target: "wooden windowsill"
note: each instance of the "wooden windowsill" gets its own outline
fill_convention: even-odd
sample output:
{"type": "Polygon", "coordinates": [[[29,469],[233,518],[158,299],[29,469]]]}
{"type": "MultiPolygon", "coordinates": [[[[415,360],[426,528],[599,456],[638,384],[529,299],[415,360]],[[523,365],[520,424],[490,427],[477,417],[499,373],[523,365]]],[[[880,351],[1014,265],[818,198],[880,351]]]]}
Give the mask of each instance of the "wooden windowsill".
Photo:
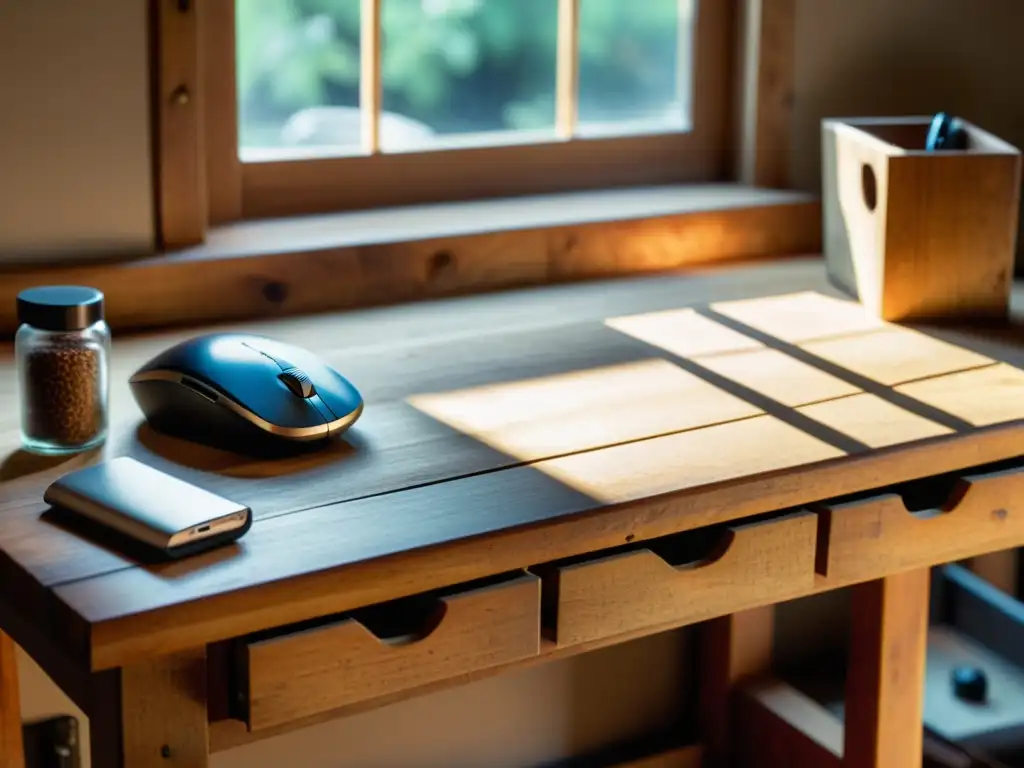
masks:
{"type": "Polygon", "coordinates": [[[621,222],[754,207],[805,204],[814,198],[803,192],[759,189],[734,184],[678,185],[604,190],[465,202],[421,205],[321,215],[250,221],[212,229],[205,244],[179,252],[185,258],[230,258],[267,253],[267,248],[294,251],[407,242],[438,238],[454,238],[514,231],[621,222]]]}
{"type": "Polygon", "coordinates": [[[734,183],[633,188],[430,205],[245,222],[211,230],[204,245],[125,262],[12,268],[0,274],[0,333],[10,335],[17,327],[14,296],[23,288],[44,283],[92,284],[106,293],[109,324],[121,330],[305,313],[552,282],[652,271],[725,260],[815,252],[820,249],[820,210],[816,198],[803,192],[757,189],[734,183]]]}

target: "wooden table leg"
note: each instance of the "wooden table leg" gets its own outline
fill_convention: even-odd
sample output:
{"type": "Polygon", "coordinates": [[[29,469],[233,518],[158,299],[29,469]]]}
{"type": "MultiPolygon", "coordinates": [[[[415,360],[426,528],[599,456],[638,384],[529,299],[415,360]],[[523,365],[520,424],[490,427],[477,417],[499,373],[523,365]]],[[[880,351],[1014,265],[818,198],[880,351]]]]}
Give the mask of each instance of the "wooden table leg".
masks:
{"type": "Polygon", "coordinates": [[[737,684],[750,677],[771,671],[774,628],[774,606],[765,606],[712,620],[703,626],[700,641],[700,710],[702,737],[706,747],[707,762],[712,765],[726,765],[732,758],[729,735],[733,696],[737,684]]]}
{"type": "Polygon", "coordinates": [[[929,569],[925,568],[866,583],[853,587],[850,659],[847,676],[843,765],[847,768],[904,768],[922,765],[923,703],[930,577],[929,569]]]}
{"type": "Polygon", "coordinates": [[[205,648],[160,658],[146,663],[126,668],[121,671],[121,735],[123,746],[123,768],[206,768],[208,764],[208,724],[206,690],[206,663],[205,648]]]}
{"type": "Polygon", "coordinates": [[[0,630],[0,768],[24,768],[24,751],[22,739],[22,725],[16,651],[16,647],[12,639],[0,630]]]}

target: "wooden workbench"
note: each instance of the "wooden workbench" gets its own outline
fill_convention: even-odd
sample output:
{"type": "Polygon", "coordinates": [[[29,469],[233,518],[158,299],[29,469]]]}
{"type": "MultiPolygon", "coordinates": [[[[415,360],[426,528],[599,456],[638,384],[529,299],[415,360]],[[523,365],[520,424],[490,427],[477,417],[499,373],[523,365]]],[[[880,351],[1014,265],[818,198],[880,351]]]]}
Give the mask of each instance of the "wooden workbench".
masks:
{"type": "MultiPolygon", "coordinates": [[[[129,373],[159,350],[201,331],[192,329],[116,339],[112,367],[112,435],[100,453],[57,462],[17,452],[17,411],[9,406],[0,427],[8,455],[0,470],[0,671],[9,670],[10,636],[90,715],[95,768],[207,765],[207,753],[360,709],[506,670],[705,620],[701,734],[710,760],[725,754],[729,689],[770,664],[771,604],[855,584],[854,679],[847,700],[846,765],[910,765],[920,752],[919,715],[929,566],[1024,544],[1024,471],[1013,468],[1024,444],[1024,337],[1015,326],[983,330],[890,327],[869,317],[827,285],[820,259],[803,259],[234,326],[312,348],[353,380],[367,399],[366,413],[346,438],[320,451],[273,460],[248,458],[159,435],[143,424],[125,384],[129,373]],[[241,543],[177,563],[146,565],[71,523],[41,501],[42,491],[58,475],[98,458],[126,453],[252,507],[256,522],[241,543]],[[908,481],[939,476],[941,514],[910,515],[897,495],[876,495],[908,481]],[[382,615],[401,624],[401,643],[380,627],[382,615]],[[374,612],[358,609],[423,594],[374,612]]],[[[4,348],[0,397],[16,402],[10,348],[4,348]]],[[[781,740],[757,713],[750,716],[750,743],[781,740]]],[[[15,716],[0,694],[0,747],[15,716]]],[[[18,766],[10,751],[0,766],[18,766]]]]}

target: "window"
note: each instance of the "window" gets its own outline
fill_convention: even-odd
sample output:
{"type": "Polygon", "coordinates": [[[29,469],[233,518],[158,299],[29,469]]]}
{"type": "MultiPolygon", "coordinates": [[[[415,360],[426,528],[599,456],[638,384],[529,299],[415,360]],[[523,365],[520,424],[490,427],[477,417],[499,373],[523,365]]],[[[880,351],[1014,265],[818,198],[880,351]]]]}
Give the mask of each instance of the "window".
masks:
{"type": "Polygon", "coordinates": [[[212,221],[624,185],[723,180],[729,172],[728,127],[733,30],[733,0],[206,0],[197,4],[206,119],[205,152],[212,221]]]}

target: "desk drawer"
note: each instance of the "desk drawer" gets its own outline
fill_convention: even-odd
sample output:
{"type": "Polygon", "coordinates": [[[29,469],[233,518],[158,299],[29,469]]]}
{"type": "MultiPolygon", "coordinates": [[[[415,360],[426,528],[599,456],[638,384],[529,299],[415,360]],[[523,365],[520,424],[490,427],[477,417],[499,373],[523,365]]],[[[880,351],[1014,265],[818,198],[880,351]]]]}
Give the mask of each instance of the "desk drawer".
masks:
{"type": "Polygon", "coordinates": [[[808,593],[813,589],[817,522],[813,512],[801,512],[770,520],[725,528],[716,536],[718,540],[705,559],[678,565],[654,548],[639,549],[567,565],[552,565],[538,570],[545,579],[545,624],[562,647],[650,628],[683,625],[808,593]]]}
{"type": "Polygon", "coordinates": [[[876,578],[889,574],[961,559],[993,551],[1024,545],[1024,466],[1011,469],[965,476],[953,482],[951,491],[941,493],[945,498],[936,508],[910,513],[902,497],[894,492],[836,505],[822,505],[817,510],[822,519],[823,552],[818,564],[819,572],[840,584],[876,578]]]}
{"type": "Polygon", "coordinates": [[[250,730],[256,731],[438,681],[537,655],[540,641],[540,580],[531,574],[520,573],[470,586],[465,591],[409,599],[355,612],[335,622],[243,644],[240,650],[241,694],[245,702],[250,730]]]}

